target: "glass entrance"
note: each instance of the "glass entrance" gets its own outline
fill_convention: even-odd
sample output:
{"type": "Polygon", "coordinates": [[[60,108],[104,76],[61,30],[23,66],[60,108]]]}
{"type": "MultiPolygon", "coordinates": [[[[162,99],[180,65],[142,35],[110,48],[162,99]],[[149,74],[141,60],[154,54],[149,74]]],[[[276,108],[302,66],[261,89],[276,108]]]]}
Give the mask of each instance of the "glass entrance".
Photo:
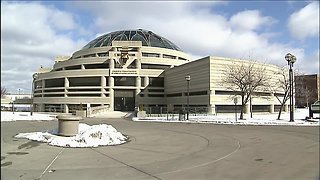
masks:
{"type": "Polygon", "coordinates": [[[134,111],[135,105],[135,90],[115,90],[114,93],[114,110],[117,111],[134,111]]]}

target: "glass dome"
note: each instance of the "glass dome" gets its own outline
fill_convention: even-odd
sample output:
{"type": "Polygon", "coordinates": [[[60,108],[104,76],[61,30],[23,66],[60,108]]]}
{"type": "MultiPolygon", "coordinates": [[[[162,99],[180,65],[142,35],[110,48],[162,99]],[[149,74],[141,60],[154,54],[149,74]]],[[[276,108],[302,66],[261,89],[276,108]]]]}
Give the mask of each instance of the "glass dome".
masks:
{"type": "Polygon", "coordinates": [[[165,38],[160,36],[156,34],[151,31],[140,29],[136,29],[138,30],[125,30],[112,32],[98,37],[90,42],[81,49],[85,49],[93,48],[97,47],[110,46],[112,45],[112,41],[141,41],[143,46],[156,47],[171,49],[175,50],[182,51],[180,48],[165,38]]]}

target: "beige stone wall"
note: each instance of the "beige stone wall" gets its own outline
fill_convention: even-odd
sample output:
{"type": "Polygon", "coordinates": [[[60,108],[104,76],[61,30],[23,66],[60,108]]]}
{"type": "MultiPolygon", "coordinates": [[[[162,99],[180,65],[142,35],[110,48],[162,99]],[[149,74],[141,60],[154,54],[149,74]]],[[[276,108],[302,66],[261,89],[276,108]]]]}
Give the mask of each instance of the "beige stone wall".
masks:
{"type": "MultiPolygon", "coordinates": [[[[74,53],[73,54],[71,59],[56,59],[55,63],[52,69],[47,67],[45,71],[41,70],[38,71],[38,77],[35,81],[35,94],[34,103],[43,110],[44,104],[88,104],[86,105],[94,104],[109,105],[112,110],[114,107],[114,89],[130,89],[136,92],[135,102],[137,107],[140,104],[165,104],[165,97],[155,97],[149,98],[147,92],[144,97],[140,97],[139,93],[148,87],[150,77],[163,77],[164,69],[142,69],[141,64],[154,65],[165,65],[172,67],[183,64],[190,60],[190,56],[185,53],[179,51],[168,49],[153,47],[148,47],[142,46],[141,42],[132,42],[128,41],[124,42],[114,41],[112,47],[102,47],[80,50],[74,53]],[[99,86],[91,87],[85,86],[69,87],[69,79],[73,77],[101,77],[101,83],[99,86]],[[129,51],[129,61],[135,61],[136,69],[116,68],[116,59],[118,59],[121,53],[120,51],[122,47],[127,47],[130,49],[135,49],[135,51],[129,51]],[[120,77],[118,76],[132,77],[136,77],[136,87],[128,86],[115,87],[114,83],[114,77],[120,77]],[[64,86],[58,87],[45,87],[45,81],[51,79],[57,79],[60,78],[65,78],[65,82],[64,86]],[[85,69],[86,65],[91,64],[101,64],[104,63],[108,63],[110,68],[98,69],[85,69]],[[91,93],[100,94],[100,97],[70,97],[70,94],[89,94],[91,93]],[[146,57],[141,54],[143,53],[154,53],[159,54],[159,57],[146,57]],[[67,68],[75,66],[80,67],[79,69],[67,70],[67,68]],[[91,92],[89,88],[100,89],[97,91],[91,92]],[[175,59],[164,57],[167,55],[174,56],[175,59]],[[144,86],[141,86],[141,78],[144,78],[144,86]],[[56,97],[45,97],[47,96],[58,96],[56,97]],[[77,89],[82,91],[75,92],[77,89]],[[106,56],[102,56],[102,54],[106,54],[106,56]],[[86,87],[89,91],[85,91],[86,87]],[[108,84],[106,81],[108,77],[108,84]]],[[[162,88],[154,88],[158,90],[162,88]]],[[[164,92],[160,93],[157,94],[164,94],[164,92]]]]}
{"type": "MultiPolygon", "coordinates": [[[[227,87],[221,82],[224,77],[224,69],[229,65],[238,65],[241,63],[251,63],[253,61],[228,58],[216,57],[212,57],[210,56],[176,67],[165,72],[165,91],[167,95],[167,104],[179,104],[186,105],[186,96],[184,95],[180,97],[168,97],[168,94],[172,94],[177,93],[186,92],[186,87],[187,83],[185,79],[186,74],[191,76],[190,88],[190,92],[201,91],[207,91],[209,95],[190,96],[190,105],[205,105],[208,107],[208,111],[214,113],[216,105],[234,105],[233,95],[228,95],[216,94],[216,91],[228,91],[227,87]]],[[[259,89],[259,92],[264,93],[269,93],[266,95],[252,96],[252,101],[253,105],[260,105],[269,106],[274,108],[274,105],[280,105],[279,101],[275,97],[270,89],[259,89]]],[[[277,67],[278,66],[256,62],[258,66],[265,66],[267,75],[271,78],[269,83],[275,83],[279,77],[275,73],[281,70],[277,67]]],[[[279,88],[275,93],[283,93],[279,88]]],[[[240,103],[240,97],[238,97],[238,106],[240,103]]]]}
{"type": "MultiPolygon", "coordinates": [[[[175,105],[186,104],[187,98],[185,94],[187,91],[187,82],[184,76],[190,75],[191,78],[190,83],[190,92],[207,91],[209,90],[209,62],[206,58],[199,60],[188,63],[165,71],[165,92],[168,96],[168,94],[183,93],[181,97],[167,97],[167,104],[173,104],[175,105]]],[[[190,105],[200,105],[204,104],[205,105],[209,103],[209,95],[203,95],[199,96],[190,96],[190,105]]]]}
{"type": "MultiPolygon", "coordinates": [[[[222,82],[222,80],[224,77],[224,67],[231,65],[239,65],[242,63],[247,64],[253,62],[249,60],[236,59],[217,57],[210,57],[210,91],[212,92],[217,91],[215,90],[228,91],[222,82]]],[[[281,69],[274,65],[264,63],[254,62],[258,67],[262,66],[266,68],[266,72],[268,77],[270,77],[269,82],[271,84],[276,84],[278,78],[283,78],[276,73],[281,69]]],[[[210,97],[210,104],[233,105],[233,96],[229,95],[216,95],[213,92],[210,97]]],[[[279,101],[275,97],[271,95],[267,96],[253,96],[252,103],[256,105],[269,105],[271,104],[280,105],[279,101]]],[[[259,92],[265,92],[270,93],[273,91],[270,89],[258,89],[259,92]]],[[[283,93],[281,89],[277,89],[276,93],[283,93]]],[[[240,100],[240,97],[237,98],[240,100]]]]}

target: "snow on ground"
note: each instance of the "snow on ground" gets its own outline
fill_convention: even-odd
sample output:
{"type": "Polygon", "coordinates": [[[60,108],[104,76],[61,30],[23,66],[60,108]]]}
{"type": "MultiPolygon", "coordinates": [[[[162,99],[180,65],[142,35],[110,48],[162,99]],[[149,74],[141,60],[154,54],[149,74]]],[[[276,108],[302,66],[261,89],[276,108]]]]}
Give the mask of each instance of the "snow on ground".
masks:
{"type": "Polygon", "coordinates": [[[112,126],[107,124],[93,125],[91,126],[80,122],[79,126],[78,135],[70,137],[58,136],[58,129],[55,129],[47,131],[42,132],[20,133],[14,137],[19,138],[25,138],[36,141],[45,142],[52,146],[67,147],[95,147],[107,145],[116,145],[120,144],[125,143],[127,138],[119,132],[112,126]]]}
{"type": "Polygon", "coordinates": [[[34,112],[32,116],[31,117],[30,112],[14,112],[5,111],[1,111],[1,122],[4,121],[11,121],[28,120],[34,120],[43,121],[52,120],[56,120],[56,115],[49,114],[35,113],[34,112]]]}
{"type": "Polygon", "coordinates": [[[253,113],[253,118],[250,118],[249,114],[244,114],[244,120],[239,120],[239,112],[237,115],[237,122],[234,114],[230,113],[223,113],[215,115],[199,115],[195,116],[191,114],[189,116],[189,121],[185,120],[179,121],[179,115],[171,116],[173,115],[158,117],[147,117],[143,119],[136,118],[136,117],[132,118],[133,121],[143,121],[166,122],[175,122],[198,123],[204,123],[223,124],[227,124],[250,125],[284,125],[307,126],[320,126],[319,117],[319,113],[314,114],[314,119],[305,120],[308,115],[308,109],[297,109],[294,113],[294,122],[289,122],[289,113],[283,112],[281,116],[281,120],[277,120],[278,113],[253,113]]]}
{"type": "MultiPolygon", "coordinates": [[[[58,134],[58,129],[49,130],[41,132],[20,133],[14,137],[19,138],[26,138],[28,139],[47,143],[52,146],[69,147],[94,147],[108,145],[115,145],[125,143],[127,139],[127,137],[118,132],[113,126],[105,124],[96,125],[90,126],[80,122],[77,136],[68,137],[60,136],[58,134]]],[[[314,114],[315,119],[305,120],[308,115],[308,109],[296,109],[294,115],[295,119],[294,122],[289,122],[289,113],[283,113],[281,116],[282,120],[276,120],[278,113],[253,113],[253,119],[249,115],[245,115],[245,120],[235,120],[235,114],[230,113],[228,114],[222,114],[203,116],[197,115],[199,116],[190,115],[188,121],[184,120],[180,121],[178,115],[166,117],[167,116],[159,117],[148,117],[144,119],[132,118],[135,121],[145,121],[168,122],[204,123],[223,124],[246,125],[283,125],[306,126],[320,126],[319,113],[314,114]]],[[[16,113],[1,111],[1,121],[37,120],[56,120],[56,115],[35,113],[31,117],[29,112],[14,112],[16,113]]],[[[128,116],[128,113],[111,112],[99,115],[100,118],[121,117],[128,116]]]]}

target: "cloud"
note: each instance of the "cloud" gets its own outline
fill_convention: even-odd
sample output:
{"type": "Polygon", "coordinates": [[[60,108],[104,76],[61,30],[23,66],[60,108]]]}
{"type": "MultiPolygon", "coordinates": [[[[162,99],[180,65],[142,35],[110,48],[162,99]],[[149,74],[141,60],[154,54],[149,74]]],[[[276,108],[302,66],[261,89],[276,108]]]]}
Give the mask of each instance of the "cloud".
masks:
{"type": "Polygon", "coordinates": [[[253,58],[275,64],[286,65],[283,56],[288,52],[296,53],[297,56],[304,57],[304,49],[297,47],[293,47],[288,44],[271,43],[270,39],[278,36],[279,34],[275,32],[269,32],[268,29],[279,21],[272,17],[263,15],[259,10],[247,10],[238,12],[229,18],[216,12],[215,8],[224,4],[205,2],[137,2],[101,2],[93,4],[86,2],[80,2],[75,4],[77,7],[90,12],[96,16],[96,20],[93,24],[100,33],[110,32],[115,30],[143,28],[154,31],[155,33],[165,37],[173,42],[186,52],[191,54],[192,57],[203,57],[208,55],[241,58],[253,58]],[[120,11],[124,9],[127,11],[120,11]]]}
{"type": "Polygon", "coordinates": [[[310,3],[306,6],[298,11],[297,11],[290,15],[289,21],[288,23],[288,27],[292,36],[293,37],[297,39],[302,40],[309,37],[319,37],[319,1],[315,1],[310,3]]]}
{"type": "MultiPolygon", "coordinates": [[[[297,59],[296,68],[302,73],[306,73],[304,69],[307,69],[311,72],[319,74],[319,66],[320,68],[319,59],[319,50],[320,49],[316,50],[311,54],[306,57],[304,61],[301,61],[298,57],[297,59]]],[[[309,73],[307,73],[307,74],[311,74],[309,73]]]]}
{"type": "MultiPolygon", "coordinates": [[[[318,72],[318,66],[311,68],[305,65],[311,59],[315,59],[309,62],[315,62],[316,57],[306,55],[304,49],[296,45],[277,42],[281,32],[273,32],[269,30],[279,21],[272,17],[264,15],[260,10],[247,10],[238,12],[228,17],[215,11],[220,6],[224,6],[229,3],[223,1],[203,2],[158,2],[139,2],[121,2],[98,1],[93,3],[88,1],[69,2],[73,9],[73,13],[40,3],[1,2],[1,29],[2,33],[1,44],[1,64],[1,79],[6,88],[13,91],[23,87],[30,90],[31,78],[32,74],[41,65],[52,68],[54,57],[58,55],[69,55],[78,50],[92,39],[99,35],[117,30],[142,28],[150,30],[170,40],[194,58],[208,56],[208,55],[259,60],[265,62],[281,65],[286,65],[284,55],[289,52],[295,54],[299,60],[296,66],[305,71],[318,72]],[[82,13],[89,13],[92,18],[88,21],[81,19],[82,13]],[[72,38],[74,34],[86,36],[86,40],[80,39],[76,40],[72,38]]],[[[303,9],[293,14],[305,14],[303,9]]],[[[307,7],[315,2],[311,2],[307,7]]]]}
{"type": "Polygon", "coordinates": [[[234,29],[242,30],[247,31],[257,30],[261,28],[262,26],[266,25],[270,25],[275,23],[276,21],[275,19],[269,16],[261,16],[261,15],[260,11],[256,10],[245,10],[247,11],[242,11],[234,15],[230,18],[230,22],[234,29]]]}
{"type": "Polygon", "coordinates": [[[76,50],[82,47],[85,43],[82,39],[74,41],[69,34],[62,34],[61,31],[72,30],[78,26],[70,13],[46,6],[36,2],[29,3],[21,2],[16,3],[6,2],[1,2],[1,78],[2,86],[5,86],[9,92],[16,92],[17,89],[25,89],[25,92],[30,92],[32,75],[41,65],[49,67],[52,67],[54,61],[54,57],[58,55],[70,55],[76,50]]]}

